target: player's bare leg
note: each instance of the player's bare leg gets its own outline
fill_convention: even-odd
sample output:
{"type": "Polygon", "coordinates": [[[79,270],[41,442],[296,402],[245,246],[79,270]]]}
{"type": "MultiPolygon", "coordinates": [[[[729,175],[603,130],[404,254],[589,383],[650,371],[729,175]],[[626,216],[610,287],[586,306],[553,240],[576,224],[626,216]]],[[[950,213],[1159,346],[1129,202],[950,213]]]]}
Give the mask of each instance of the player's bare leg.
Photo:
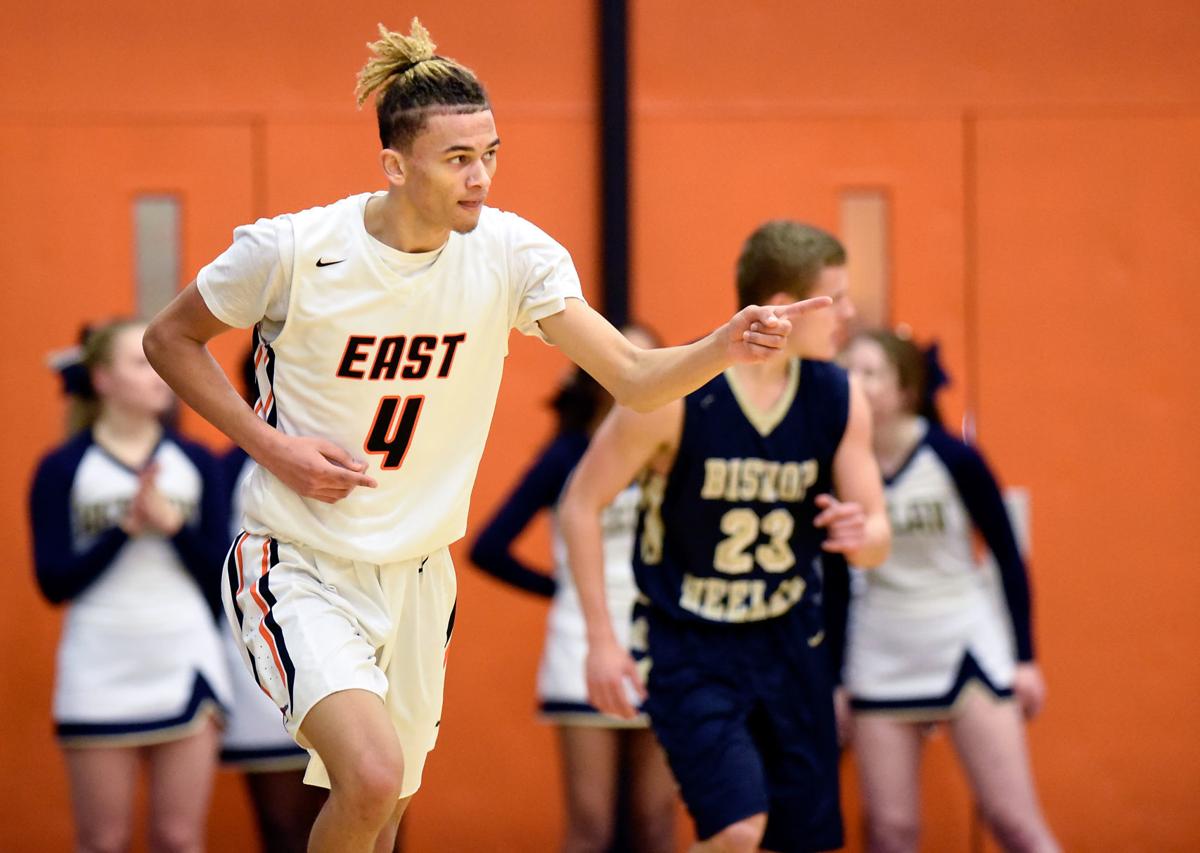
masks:
{"type": "Polygon", "coordinates": [[[315,822],[309,844],[309,853],[371,853],[397,811],[403,780],[404,758],[390,718],[380,697],[368,691],[353,689],[331,694],[316,704],[304,719],[300,731],[321,757],[328,771],[331,784],[330,796],[315,822]]]}
{"type": "Polygon", "coordinates": [[[1016,702],[997,702],[979,691],[971,691],[963,698],[964,712],[950,724],[951,735],[985,820],[1004,850],[1034,853],[1055,853],[1059,848],[1042,815],[1037,799],[1029,762],[1022,719],[1016,702]]]}
{"type": "Polygon", "coordinates": [[[205,837],[208,809],[219,756],[220,732],[216,721],[210,717],[199,731],[186,738],[146,748],[148,761],[150,801],[150,849],[156,853],[199,853],[205,849],[205,837]]]}
{"type": "Polygon", "coordinates": [[[875,714],[856,714],[854,720],[854,754],[858,769],[863,802],[867,849],[873,853],[912,853],[916,851],[919,832],[919,771],[923,738],[921,724],[875,714]]]}
{"type": "Polygon", "coordinates": [[[699,842],[691,848],[690,853],[757,853],[766,827],[767,817],[766,813],[759,813],[730,825],[705,841],[699,842]]]}

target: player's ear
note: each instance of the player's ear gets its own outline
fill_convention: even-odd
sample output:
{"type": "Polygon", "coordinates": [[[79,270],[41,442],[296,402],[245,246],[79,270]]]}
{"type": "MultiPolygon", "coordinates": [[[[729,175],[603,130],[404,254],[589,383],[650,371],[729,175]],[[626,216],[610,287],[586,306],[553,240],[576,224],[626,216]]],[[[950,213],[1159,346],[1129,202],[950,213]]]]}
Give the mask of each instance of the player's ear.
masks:
{"type": "Polygon", "coordinates": [[[406,166],[403,155],[399,152],[390,148],[384,148],[380,154],[380,161],[384,172],[390,185],[395,186],[401,186],[405,183],[406,171],[406,166]]]}

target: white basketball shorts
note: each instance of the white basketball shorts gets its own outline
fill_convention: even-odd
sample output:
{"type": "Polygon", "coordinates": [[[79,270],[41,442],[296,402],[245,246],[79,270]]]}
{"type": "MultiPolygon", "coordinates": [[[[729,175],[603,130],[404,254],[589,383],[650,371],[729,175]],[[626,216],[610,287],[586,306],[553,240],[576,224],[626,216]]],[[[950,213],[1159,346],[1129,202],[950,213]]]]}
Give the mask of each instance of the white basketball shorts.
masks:
{"type": "Polygon", "coordinates": [[[245,653],[243,659],[264,691],[281,711],[289,734],[312,754],[304,781],[322,787],[331,786],[326,768],[301,731],[305,716],[322,699],[341,690],[363,689],[382,697],[403,749],[404,773],[401,797],[411,796],[419,787],[426,756],[435,744],[441,717],[446,657],[455,615],[456,578],[447,548],[426,556],[384,565],[353,561],[244,531],[235,540],[226,561],[223,594],[227,615],[245,653]]]}

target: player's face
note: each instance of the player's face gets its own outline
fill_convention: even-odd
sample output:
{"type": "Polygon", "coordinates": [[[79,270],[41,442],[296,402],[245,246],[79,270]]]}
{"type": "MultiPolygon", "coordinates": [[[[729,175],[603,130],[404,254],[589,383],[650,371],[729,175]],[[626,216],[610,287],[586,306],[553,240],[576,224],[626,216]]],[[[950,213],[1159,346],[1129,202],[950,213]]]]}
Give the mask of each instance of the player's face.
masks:
{"type": "Polygon", "coordinates": [[[876,422],[882,422],[893,419],[906,413],[905,396],[900,386],[898,373],[895,367],[888,359],[883,348],[876,342],[867,338],[857,338],[842,355],[842,362],[848,371],[857,378],[876,422]]]}
{"type": "Polygon", "coordinates": [[[790,349],[794,355],[821,360],[832,360],[846,340],[850,322],[855,315],[855,309],[849,295],[849,281],[845,266],[823,268],[808,297],[829,296],[833,301],[833,305],[826,309],[805,314],[797,324],[798,328],[790,337],[790,349]]]}
{"type": "Polygon", "coordinates": [[[145,328],[141,326],[133,326],[120,331],[114,339],[108,363],[95,367],[92,376],[94,386],[103,404],[107,406],[116,406],[125,411],[151,417],[158,417],[167,411],[173,402],[173,395],[170,388],[153,369],[144,354],[141,341],[145,328]]]}
{"type": "Polygon", "coordinates": [[[487,110],[464,114],[431,115],[404,158],[404,195],[416,214],[428,228],[468,233],[477,226],[496,169],[499,141],[492,112],[487,110]]]}

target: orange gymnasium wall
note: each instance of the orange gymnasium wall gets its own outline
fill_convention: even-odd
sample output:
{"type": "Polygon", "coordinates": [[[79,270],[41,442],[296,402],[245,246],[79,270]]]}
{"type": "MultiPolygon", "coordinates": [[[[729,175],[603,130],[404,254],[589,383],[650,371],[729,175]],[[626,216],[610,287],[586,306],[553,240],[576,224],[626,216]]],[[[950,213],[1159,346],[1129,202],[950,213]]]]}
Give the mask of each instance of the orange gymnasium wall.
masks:
{"type": "MultiPolygon", "coordinates": [[[[891,203],[892,318],[941,339],[954,383],[947,410],[975,414],[981,443],[1005,479],[1032,492],[1036,623],[1051,702],[1030,731],[1042,801],[1067,850],[1177,850],[1200,844],[1200,824],[1186,808],[1200,782],[1197,730],[1196,579],[1181,527],[1196,516],[1187,487],[1196,480],[1194,361],[1200,298],[1190,284],[1196,264],[1199,25],[1190,2],[934,4],[811,4],[690,2],[632,4],[634,141],[634,309],[676,342],[701,333],[731,309],[730,270],[741,238],[764,217],[788,214],[837,228],[839,192],[860,187],[884,189],[891,203]]],[[[593,4],[499,2],[407,9],[350,0],[331,12],[314,2],[156,4],[121,0],[105,8],[60,1],[12,9],[0,69],[0,226],[6,245],[3,396],[21,405],[0,427],[14,465],[1,499],[9,530],[0,544],[12,574],[1,609],[0,837],[3,849],[68,849],[70,832],[64,775],[47,720],[59,614],[40,601],[31,582],[24,496],[36,457],[59,436],[62,408],[43,355],[73,340],[79,321],[133,308],[132,197],[143,191],[173,191],[184,201],[183,269],[186,279],[224,247],[235,224],[377,186],[373,119],[351,108],[353,78],[380,17],[394,27],[418,12],[449,55],[462,57],[488,81],[505,145],[493,200],[538,222],[571,249],[592,298],[597,290],[593,4]]],[[[407,827],[410,850],[552,850],[563,821],[552,734],[533,721],[533,682],[545,608],[473,572],[459,547],[461,614],[451,656],[444,734],[407,827]]],[[[550,348],[516,337],[475,497],[472,525],[485,519],[551,429],[542,404],[564,363],[550,348]]],[[[925,771],[926,849],[965,849],[970,804],[944,743],[936,743],[925,771]]],[[[235,776],[221,775],[210,822],[214,847],[246,839],[250,821],[235,776]]],[[[544,528],[524,543],[530,557],[546,564],[544,528]]],[[[187,426],[215,445],[219,438],[192,417],[187,426]]],[[[851,771],[846,812],[857,844],[851,771]]],[[[219,353],[231,365],[241,344],[229,340],[219,353]]]]}
{"type": "MultiPolygon", "coordinates": [[[[1200,21],[1194,2],[1018,2],[1000,4],[723,2],[698,0],[687,5],[634,4],[635,312],[666,329],[674,342],[696,335],[732,306],[732,268],[741,240],[763,219],[787,215],[837,229],[839,193],[860,188],[881,189],[890,203],[891,320],[911,324],[919,338],[939,337],[954,384],[944,400],[953,425],[965,410],[973,414],[980,443],[1006,483],[1027,487],[1031,495],[1036,638],[1050,693],[1046,712],[1029,728],[1035,772],[1047,816],[1067,850],[1182,850],[1200,847],[1194,792],[1200,789],[1200,682],[1197,559],[1187,531],[1198,517],[1193,489],[1200,467],[1195,438],[1200,409],[1195,372],[1200,304],[1196,278],[1200,221],[1200,63],[1200,21]]],[[[966,850],[973,844],[969,798],[943,737],[932,746],[924,770],[924,850],[966,850]]],[[[854,848],[860,837],[852,761],[847,761],[847,817],[854,848]]]]}

